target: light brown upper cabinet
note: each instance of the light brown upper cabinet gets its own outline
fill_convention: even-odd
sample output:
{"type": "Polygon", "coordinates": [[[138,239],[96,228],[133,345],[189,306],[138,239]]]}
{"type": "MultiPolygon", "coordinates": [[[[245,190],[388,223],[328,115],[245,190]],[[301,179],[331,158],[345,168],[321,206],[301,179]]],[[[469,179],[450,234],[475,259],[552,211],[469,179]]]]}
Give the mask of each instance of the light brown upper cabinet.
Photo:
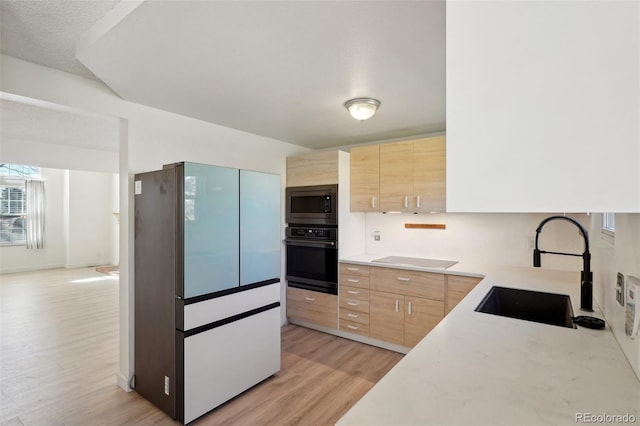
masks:
{"type": "Polygon", "coordinates": [[[361,211],[442,212],[446,210],[446,136],[352,148],[351,153],[351,211],[361,211]]]}
{"type": "Polygon", "coordinates": [[[338,184],[338,176],[339,163],[338,158],[339,154],[337,150],[329,151],[313,152],[306,154],[291,157],[287,157],[287,163],[286,186],[290,187],[331,184],[338,184]]]}
{"type": "Polygon", "coordinates": [[[368,145],[370,146],[355,147],[350,150],[350,207],[351,211],[360,211],[364,212],[373,211],[379,211],[380,171],[380,145],[368,145]]]}
{"type": "Polygon", "coordinates": [[[384,144],[380,146],[380,211],[399,211],[408,212],[412,211],[413,186],[413,141],[384,144]]]}
{"type": "Polygon", "coordinates": [[[446,207],[446,143],[445,136],[431,138],[415,141],[413,145],[413,181],[414,211],[421,212],[444,212],[446,207]]]}

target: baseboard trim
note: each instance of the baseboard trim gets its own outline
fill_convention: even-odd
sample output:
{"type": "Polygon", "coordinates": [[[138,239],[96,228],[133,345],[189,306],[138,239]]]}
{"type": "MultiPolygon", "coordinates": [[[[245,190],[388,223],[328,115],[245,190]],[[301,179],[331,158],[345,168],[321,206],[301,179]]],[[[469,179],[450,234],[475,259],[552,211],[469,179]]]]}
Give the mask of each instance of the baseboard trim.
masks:
{"type": "Polygon", "coordinates": [[[118,375],[117,373],[117,386],[121,388],[127,392],[131,392],[132,390],[129,386],[129,379],[125,376],[124,375],[119,373],[118,375]]]}
{"type": "Polygon", "coordinates": [[[64,268],[69,269],[73,269],[89,267],[97,267],[102,266],[109,265],[109,261],[105,260],[104,262],[90,261],[92,262],[84,262],[68,264],[65,265],[64,268]]]}
{"type": "Polygon", "coordinates": [[[45,264],[43,265],[34,265],[22,267],[4,268],[0,270],[0,274],[18,273],[23,272],[31,272],[43,270],[55,269],[64,268],[64,264],[45,264]]]}

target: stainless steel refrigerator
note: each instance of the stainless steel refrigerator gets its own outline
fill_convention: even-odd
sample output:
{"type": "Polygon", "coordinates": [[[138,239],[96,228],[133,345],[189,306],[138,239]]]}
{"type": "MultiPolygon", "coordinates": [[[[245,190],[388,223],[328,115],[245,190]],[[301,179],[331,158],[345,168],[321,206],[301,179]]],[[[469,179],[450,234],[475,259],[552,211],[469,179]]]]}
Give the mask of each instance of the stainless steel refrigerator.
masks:
{"type": "Polygon", "coordinates": [[[280,367],[280,294],[281,248],[280,179],[278,175],[186,162],[164,165],[162,170],[136,174],[134,185],[135,209],[135,287],[134,390],[180,422],[188,423],[279,371],[280,367]]]}

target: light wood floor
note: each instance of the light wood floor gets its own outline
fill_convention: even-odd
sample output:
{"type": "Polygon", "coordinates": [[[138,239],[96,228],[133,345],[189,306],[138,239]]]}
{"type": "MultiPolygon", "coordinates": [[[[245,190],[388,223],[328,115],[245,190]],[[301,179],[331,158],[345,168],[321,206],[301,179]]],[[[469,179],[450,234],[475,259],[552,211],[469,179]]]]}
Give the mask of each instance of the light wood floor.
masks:
{"type": "MultiPolygon", "coordinates": [[[[171,425],[176,424],[161,411],[134,392],[127,393],[116,386],[118,354],[118,277],[96,273],[93,268],[0,275],[1,318],[0,341],[0,424],[5,425],[171,425]]],[[[195,422],[199,425],[332,425],[392,367],[403,357],[399,354],[296,326],[288,325],[282,328],[282,370],[273,377],[237,397],[195,422]]]]}

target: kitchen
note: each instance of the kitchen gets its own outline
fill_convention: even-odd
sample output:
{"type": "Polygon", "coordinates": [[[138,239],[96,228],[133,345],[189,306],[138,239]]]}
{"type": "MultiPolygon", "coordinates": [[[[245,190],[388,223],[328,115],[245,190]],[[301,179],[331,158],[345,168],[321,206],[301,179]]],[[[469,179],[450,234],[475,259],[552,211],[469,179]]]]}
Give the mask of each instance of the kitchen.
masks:
{"type": "MultiPolygon", "coordinates": [[[[365,251],[379,254],[466,260],[472,254],[495,260],[496,256],[506,256],[518,266],[529,266],[532,258],[527,242],[542,218],[527,215],[549,212],[629,212],[617,215],[616,244],[614,249],[602,249],[601,268],[593,267],[596,299],[606,304],[612,292],[610,279],[618,271],[637,276],[637,243],[626,235],[637,235],[638,144],[629,144],[629,133],[637,136],[637,127],[622,126],[619,118],[633,110],[633,105],[608,106],[599,122],[607,131],[608,151],[594,153],[594,145],[604,137],[592,127],[576,130],[576,124],[591,120],[582,115],[572,116],[567,111],[585,111],[583,97],[547,105],[563,109],[567,127],[536,110],[536,116],[549,125],[539,127],[540,134],[531,133],[526,141],[502,133],[523,128],[530,130],[531,111],[526,111],[521,118],[508,108],[519,103],[508,91],[495,97],[508,101],[493,106],[501,117],[508,117],[512,127],[493,128],[492,138],[477,120],[488,119],[486,108],[470,102],[479,85],[476,79],[488,77],[479,73],[475,76],[463,75],[461,83],[475,84],[472,88],[464,86],[466,104],[476,112],[471,117],[460,103],[462,84],[447,87],[447,178],[447,210],[460,213],[438,215],[420,214],[408,220],[402,215],[366,214],[365,238],[360,242],[365,251]],[[404,223],[447,224],[446,231],[406,229],[404,223]],[[582,140],[577,148],[561,149],[566,140],[582,140]],[[475,132],[472,139],[459,132],[475,132]],[[475,144],[462,144],[457,141],[474,140],[475,144]],[[593,197],[591,188],[598,188],[598,197],[593,197]],[[580,174],[583,166],[589,169],[588,175],[580,174]],[[380,242],[374,240],[376,230],[380,232],[380,242]],[[543,156],[544,152],[554,152],[554,157],[543,156]],[[461,127],[460,120],[474,124],[461,127]],[[522,212],[504,217],[500,214],[522,212]],[[557,138],[547,137],[556,132],[557,138]],[[545,166],[551,162],[556,168],[545,166]]],[[[183,159],[275,173],[286,176],[284,158],[304,153],[304,149],[291,144],[275,143],[272,139],[249,135],[229,129],[119,100],[96,86],[4,55],[2,91],[128,118],[124,134],[126,150],[122,152],[120,166],[127,176],[183,159]]],[[[121,297],[125,314],[121,320],[121,385],[126,385],[133,359],[128,349],[132,342],[127,314],[132,317],[128,280],[133,274],[123,265],[121,297]]],[[[609,70],[593,69],[592,81],[606,81],[612,93],[637,93],[629,89],[630,79],[617,77],[613,82],[607,79],[609,70]]],[[[579,272],[579,266],[562,264],[560,258],[545,256],[542,268],[564,267],[579,272]]],[[[610,303],[611,323],[619,328],[623,323],[624,309],[610,303]]],[[[391,112],[391,104],[384,101],[377,115],[368,122],[356,123],[361,131],[381,117],[385,108],[391,112]]],[[[128,256],[132,241],[125,229],[121,239],[124,246],[122,257],[128,256]]],[[[637,359],[637,344],[621,340],[631,358],[637,359]]],[[[452,85],[460,68],[448,66],[447,85],[452,85]]],[[[581,240],[563,242],[567,251],[580,247],[581,240]]],[[[351,120],[342,105],[347,96],[336,103],[340,114],[351,120]]],[[[609,42],[619,45],[625,33],[618,33],[609,42]]],[[[122,183],[129,195],[131,182],[125,177],[122,183]]],[[[447,20],[456,19],[447,6],[447,20]]],[[[465,58],[448,55],[447,61],[465,58]]],[[[581,64],[575,64],[572,69],[585,69],[581,64]]],[[[457,26],[448,24],[447,29],[453,31],[457,26]]],[[[132,202],[126,196],[121,205],[132,202]]],[[[590,227],[592,239],[597,231],[590,227]]],[[[544,237],[554,234],[549,228],[544,237]]],[[[492,89],[501,88],[497,81],[492,89]]],[[[633,13],[619,13],[633,17],[633,13]]]]}

